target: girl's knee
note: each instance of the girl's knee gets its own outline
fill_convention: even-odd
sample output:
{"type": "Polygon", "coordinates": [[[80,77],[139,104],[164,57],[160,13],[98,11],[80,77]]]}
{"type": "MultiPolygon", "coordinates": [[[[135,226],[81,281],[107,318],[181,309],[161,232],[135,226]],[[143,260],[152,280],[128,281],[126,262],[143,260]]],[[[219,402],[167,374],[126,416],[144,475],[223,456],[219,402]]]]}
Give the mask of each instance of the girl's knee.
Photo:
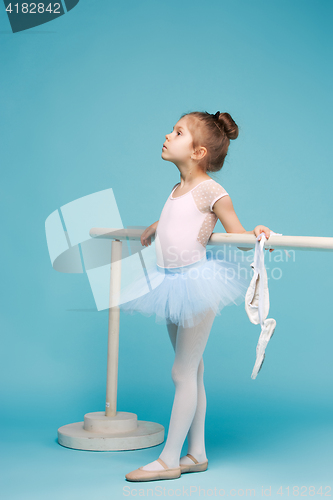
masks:
{"type": "Polygon", "coordinates": [[[174,363],[172,367],[171,374],[173,382],[176,384],[192,380],[196,382],[200,377],[203,377],[203,373],[204,369],[203,361],[202,359],[197,367],[191,368],[183,366],[179,366],[178,364],[174,363]]]}
{"type": "Polygon", "coordinates": [[[172,379],[175,385],[180,382],[184,379],[184,370],[181,369],[174,363],[172,367],[171,373],[172,379]]]}

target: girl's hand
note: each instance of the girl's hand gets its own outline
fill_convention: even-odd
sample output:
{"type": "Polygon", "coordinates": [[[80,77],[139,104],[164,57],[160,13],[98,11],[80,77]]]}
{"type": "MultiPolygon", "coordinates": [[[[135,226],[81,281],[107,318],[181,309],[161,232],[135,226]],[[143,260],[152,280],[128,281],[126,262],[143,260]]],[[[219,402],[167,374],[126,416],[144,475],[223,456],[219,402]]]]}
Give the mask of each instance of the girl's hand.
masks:
{"type": "Polygon", "coordinates": [[[141,236],[141,244],[146,247],[148,247],[150,244],[151,246],[151,237],[156,231],[158,221],[153,224],[145,229],[141,236]]]}
{"type": "MultiPolygon", "coordinates": [[[[255,236],[257,237],[262,233],[264,232],[267,240],[269,239],[270,234],[270,230],[268,227],[261,225],[259,225],[255,227],[253,233],[254,231],[255,236]]],[[[275,249],[269,249],[270,253],[271,252],[275,249]]],[[[262,240],[261,239],[261,237],[260,237],[258,241],[262,240]]]]}

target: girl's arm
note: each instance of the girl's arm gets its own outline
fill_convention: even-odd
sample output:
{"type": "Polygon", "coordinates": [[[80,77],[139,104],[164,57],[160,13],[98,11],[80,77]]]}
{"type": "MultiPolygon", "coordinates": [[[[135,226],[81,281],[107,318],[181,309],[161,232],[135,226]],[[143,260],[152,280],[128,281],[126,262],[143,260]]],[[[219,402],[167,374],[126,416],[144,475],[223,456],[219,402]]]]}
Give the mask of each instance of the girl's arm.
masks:
{"type": "MultiPolygon", "coordinates": [[[[228,196],[224,196],[215,202],[213,206],[213,211],[217,216],[221,222],[227,233],[238,233],[253,234],[257,237],[260,233],[264,232],[267,239],[269,238],[270,234],[270,230],[268,227],[261,225],[256,226],[252,231],[246,231],[240,222],[235,212],[232,201],[229,195],[228,196]]],[[[249,248],[239,248],[242,250],[252,250],[249,248]]],[[[270,251],[274,251],[271,248],[270,251]]]]}
{"type": "Polygon", "coordinates": [[[151,245],[151,237],[156,231],[157,226],[159,221],[157,221],[145,229],[143,233],[141,235],[141,243],[142,245],[147,247],[147,246],[151,245]]]}

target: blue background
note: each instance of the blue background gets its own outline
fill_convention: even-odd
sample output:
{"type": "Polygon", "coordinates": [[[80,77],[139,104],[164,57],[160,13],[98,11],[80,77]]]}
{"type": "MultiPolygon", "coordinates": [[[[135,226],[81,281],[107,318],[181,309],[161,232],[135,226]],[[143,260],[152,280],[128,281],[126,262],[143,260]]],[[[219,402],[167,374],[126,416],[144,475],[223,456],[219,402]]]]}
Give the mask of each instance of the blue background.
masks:
{"type": "MultiPolygon", "coordinates": [[[[0,9],[1,35],[1,171],[2,246],[1,369],[2,490],[6,499],[78,499],[123,498],[124,491],[159,486],[168,488],[256,488],[256,496],[271,486],[271,498],[281,498],[276,492],[279,487],[296,486],[332,486],[333,415],[332,396],[332,253],[297,251],[295,261],[274,262],[274,253],[266,252],[266,268],[281,267],[282,279],[269,279],[271,305],[269,315],[277,320],[276,332],[267,349],[265,363],[256,380],[250,379],[260,327],[251,324],[242,306],[226,308],[215,321],[204,355],[207,400],[206,448],[210,466],[205,474],[188,474],[176,481],[137,484],[125,482],[124,474],[159,457],[164,445],[144,450],[100,453],[71,450],[57,445],[57,427],[82,420],[85,413],[104,410],[108,312],[97,312],[86,275],[60,274],[52,269],[46,244],[44,222],[50,213],[72,200],[111,187],[114,191],[124,225],[148,225],[157,220],[173,185],[180,179],[176,166],[159,158],[164,137],[183,113],[196,110],[229,111],[240,128],[239,138],[231,143],[224,169],[213,177],[229,192],[242,225],[249,231],[261,223],[285,235],[332,236],[332,64],[332,2],[302,0],[172,1],[80,2],[74,9],[54,22],[13,35],[4,8],[0,9]]],[[[158,422],[168,428],[174,393],[171,371],[174,353],[165,327],[146,317],[121,315],[117,410],[137,413],[138,419],[158,422]]],[[[214,232],[225,231],[219,221],[214,232]]]]}

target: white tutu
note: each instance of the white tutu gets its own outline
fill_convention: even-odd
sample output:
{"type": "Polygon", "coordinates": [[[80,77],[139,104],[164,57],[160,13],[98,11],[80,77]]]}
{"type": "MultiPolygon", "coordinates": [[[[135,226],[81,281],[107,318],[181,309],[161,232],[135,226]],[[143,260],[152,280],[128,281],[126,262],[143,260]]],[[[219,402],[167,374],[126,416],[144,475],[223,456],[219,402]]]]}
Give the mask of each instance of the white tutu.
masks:
{"type": "Polygon", "coordinates": [[[184,327],[193,327],[201,321],[209,309],[213,310],[216,315],[220,315],[221,311],[225,306],[234,304],[239,305],[244,302],[246,293],[252,277],[252,269],[246,258],[248,252],[224,245],[206,249],[206,256],[199,261],[183,267],[173,268],[162,268],[156,265],[156,261],[151,263],[147,271],[151,281],[160,282],[157,286],[147,293],[140,296],[140,290],[147,290],[147,282],[145,278],[136,279],[130,286],[135,288],[137,298],[120,304],[119,309],[129,314],[140,313],[145,316],[156,315],[155,323],[175,323],[184,327]]]}

